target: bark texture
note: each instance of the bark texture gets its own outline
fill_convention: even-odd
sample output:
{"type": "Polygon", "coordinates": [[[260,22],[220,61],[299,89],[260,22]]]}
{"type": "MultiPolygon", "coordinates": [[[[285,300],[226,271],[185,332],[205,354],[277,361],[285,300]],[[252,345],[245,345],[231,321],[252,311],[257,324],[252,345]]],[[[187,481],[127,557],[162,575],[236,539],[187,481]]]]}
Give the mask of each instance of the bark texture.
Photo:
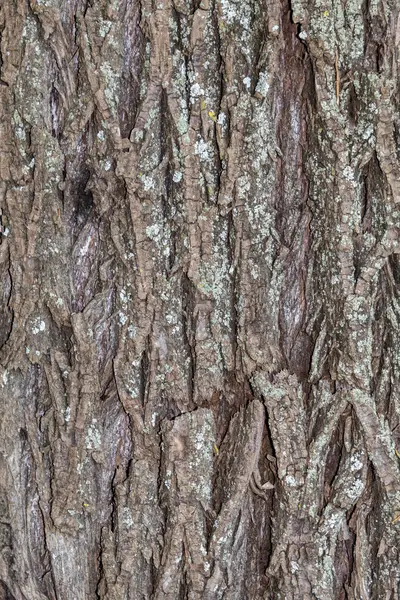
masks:
{"type": "Polygon", "coordinates": [[[89,0],[1,0],[0,161],[1,244],[0,249],[0,600],[302,600],[399,600],[400,459],[400,158],[400,5],[394,0],[89,0]]]}

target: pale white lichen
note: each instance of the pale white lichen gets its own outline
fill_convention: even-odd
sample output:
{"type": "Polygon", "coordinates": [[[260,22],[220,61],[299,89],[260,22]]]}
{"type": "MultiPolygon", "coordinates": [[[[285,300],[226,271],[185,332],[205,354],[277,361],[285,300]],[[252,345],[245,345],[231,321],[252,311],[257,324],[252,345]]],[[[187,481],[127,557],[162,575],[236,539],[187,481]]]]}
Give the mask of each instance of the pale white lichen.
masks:
{"type": "Polygon", "coordinates": [[[36,335],[39,333],[44,331],[46,326],[45,322],[42,320],[38,319],[37,318],[36,323],[32,328],[32,332],[35,336],[36,335]]]}
{"type": "Polygon", "coordinates": [[[183,176],[181,171],[175,171],[173,175],[173,180],[176,184],[177,183],[181,181],[183,176]]]}
{"type": "Polygon", "coordinates": [[[134,339],[136,335],[137,331],[137,328],[133,325],[129,325],[128,330],[127,328],[128,335],[130,339],[134,339]]]}
{"type": "Polygon", "coordinates": [[[5,369],[2,376],[3,386],[3,387],[7,385],[8,381],[8,371],[6,370],[5,369]]]}
{"type": "Polygon", "coordinates": [[[297,572],[299,570],[299,566],[297,562],[293,561],[292,560],[290,564],[291,566],[291,571],[293,574],[297,572]]]}
{"type": "Polygon", "coordinates": [[[146,227],[146,234],[149,238],[153,240],[157,240],[161,232],[161,226],[157,223],[153,224],[153,225],[146,227]]]}
{"type": "Polygon", "coordinates": [[[172,471],[168,470],[166,472],[166,477],[164,483],[167,488],[170,489],[171,485],[172,473],[172,471]]]}
{"type": "Polygon", "coordinates": [[[355,176],[354,169],[348,165],[348,166],[345,167],[342,173],[344,178],[348,181],[350,182],[354,182],[355,176]]]}
{"type": "Polygon", "coordinates": [[[149,191],[155,188],[155,184],[153,179],[149,176],[144,174],[143,173],[140,177],[143,183],[143,186],[145,191],[149,191]]]}
{"type": "Polygon", "coordinates": [[[218,120],[217,121],[220,126],[223,127],[226,125],[227,119],[226,115],[224,112],[220,112],[218,116],[218,120]]]}
{"type": "Polygon", "coordinates": [[[89,425],[85,440],[86,446],[87,449],[96,450],[100,448],[101,444],[101,436],[99,431],[96,426],[97,420],[93,419],[91,424],[89,425]]]}
{"type": "Polygon", "coordinates": [[[259,78],[257,84],[255,92],[259,94],[261,96],[265,98],[267,94],[269,89],[268,77],[266,72],[261,71],[259,74],[259,78]]]}
{"type": "Polygon", "coordinates": [[[123,325],[127,322],[128,318],[123,312],[119,313],[119,322],[122,326],[123,325]]]}
{"type": "Polygon", "coordinates": [[[100,71],[104,84],[104,96],[106,100],[108,106],[110,110],[114,113],[116,112],[118,106],[118,102],[120,85],[120,74],[113,64],[112,66],[110,63],[103,59],[100,65],[100,71]]]}
{"type": "Polygon", "coordinates": [[[122,287],[119,293],[119,296],[122,303],[127,303],[129,299],[125,289],[123,288],[122,287]]]}
{"type": "Polygon", "coordinates": [[[243,79],[243,83],[248,90],[250,89],[251,85],[251,78],[248,76],[247,76],[243,79]]]}
{"type": "Polygon", "coordinates": [[[288,486],[292,487],[296,487],[297,485],[296,479],[292,476],[290,475],[286,475],[285,477],[285,481],[288,486]]]}
{"type": "Polygon", "coordinates": [[[185,113],[181,113],[178,120],[177,126],[178,132],[182,135],[186,134],[188,130],[188,123],[187,114],[185,113]]]}
{"type": "Polygon", "coordinates": [[[249,29],[251,21],[252,13],[252,6],[248,3],[242,0],[237,2],[234,0],[220,0],[220,6],[221,4],[223,22],[229,25],[237,23],[244,29],[249,29]]]}
{"type": "Polygon", "coordinates": [[[128,507],[124,507],[122,511],[122,522],[125,527],[129,528],[133,526],[134,522],[131,513],[130,509],[128,507]]]}
{"type": "Polygon", "coordinates": [[[102,21],[99,26],[99,32],[100,36],[104,38],[109,32],[112,24],[111,21],[106,20],[102,20],[102,21]]]}
{"type": "Polygon", "coordinates": [[[195,102],[197,98],[204,95],[204,89],[199,85],[200,84],[196,82],[191,86],[190,91],[191,101],[192,105],[195,102]]]}
{"type": "Polygon", "coordinates": [[[199,135],[199,139],[195,144],[195,154],[200,156],[200,160],[206,161],[209,157],[209,152],[208,143],[206,142],[199,135]]]}

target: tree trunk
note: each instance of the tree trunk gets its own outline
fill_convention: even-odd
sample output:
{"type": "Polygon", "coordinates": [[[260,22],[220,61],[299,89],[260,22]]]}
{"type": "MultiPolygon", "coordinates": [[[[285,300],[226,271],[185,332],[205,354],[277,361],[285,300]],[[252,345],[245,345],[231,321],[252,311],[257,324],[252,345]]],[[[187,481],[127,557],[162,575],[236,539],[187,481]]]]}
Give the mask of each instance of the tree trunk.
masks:
{"type": "Polygon", "coordinates": [[[400,495],[400,260],[400,111],[400,5],[393,0],[345,1],[264,0],[3,0],[0,10],[1,51],[0,122],[1,293],[0,298],[0,600],[206,600],[399,599],[400,495]]]}

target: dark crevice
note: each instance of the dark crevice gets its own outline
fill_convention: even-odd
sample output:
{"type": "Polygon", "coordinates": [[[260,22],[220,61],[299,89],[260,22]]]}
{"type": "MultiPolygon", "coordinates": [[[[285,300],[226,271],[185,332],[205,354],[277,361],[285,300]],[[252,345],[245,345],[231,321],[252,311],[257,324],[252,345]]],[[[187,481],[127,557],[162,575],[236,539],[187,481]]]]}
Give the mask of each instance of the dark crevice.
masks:
{"type": "Polygon", "coordinates": [[[81,179],[78,183],[76,190],[76,197],[77,201],[76,206],[76,217],[77,221],[82,223],[86,221],[89,214],[92,209],[94,204],[93,195],[91,191],[87,186],[90,179],[90,172],[86,169],[84,169],[81,174],[81,179]]]}
{"type": "Polygon", "coordinates": [[[363,230],[364,228],[364,223],[367,213],[369,203],[368,182],[366,175],[365,177],[364,175],[362,187],[361,208],[361,222],[363,226],[363,230]]]}
{"type": "MultiPolygon", "coordinates": [[[[173,158],[172,154],[171,133],[173,121],[169,110],[168,101],[168,97],[165,89],[161,87],[160,100],[160,113],[162,117],[160,121],[160,151],[159,162],[161,163],[164,158],[168,156],[168,163],[170,164],[173,158]]],[[[168,193],[168,187],[167,189],[167,195],[168,193]]]]}
{"type": "Polygon", "coordinates": [[[349,120],[353,128],[357,125],[359,116],[361,111],[361,104],[355,89],[355,87],[352,81],[350,81],[349,88],[348,112],[349,120]]]}
{"type": "Polygon", "coordinates": [[[329,503],[331,498],[331,494],[334,482],[339,472],[342,459],[342,455],[344,442],[344,433],[345,417],[342,415],[337,426],[335,431],[332,436],[329,443],[329,448],[326,457],[324,473],[323,498],[323,503],[321,507],[321,512],[329,503]]]}
{"type": "Polygon", "coordinates": [[[104,570],[102,557],[103,551],[102,543],[103,527],[100,536],[100,541],[99,548],[97,556],[97,581],[95,591],[95,596],[96,600],[100,600],[104,597],[101,591],[102,584],[105,579],[104,576],[104,570]]]}
{"type": "MultiPolygon", "coordinates": [[[[269,416],[267,408],[265,406],[265,428],[266,436],[264,436],[264,443],[267,447],[267,452],[262,453],[266,456],[266,460],[273,464],[268,466],[266,473],[269,481],[269,475],[270,473],[275,483],[278,481],[277,476],[277,457],[276,450],[274,445],[269,416]]],[[[269,495],[269,504],[270,502],[267,518],[267,523],[269,531],[269,536],[265,546],[265,551],[262,557],[263,564],[262,565],[262,572],[265,573],[269,566],[272,555],[272,546],[271,533],[273,524],[272,521],[272,516],[275,512],[276,494],[273,493],[269,495]]]]}
{"type": "Polygon", "coordinates": [[[186,274],[182,274],[182,326],[184,341],[190,360],[188,371],[188,394],[189,406],[193,405],[194,391],[195,384],[194,380],[196,369],[196,358],[194,346],[195,344],[195,335],[193,317],[193,296],[194,292],[192,283],[186,274]]]}
{"type": "Polygon", "coordinates": [[[242,511],[243,510],[239,509],[237,517],[233,526],[232,533],[232,538],[231,536],[232,542],[232,547],[234,546],[236,539],[235,539],[237,535],[242,517],[242,511]]]}
{"type": "Polygon", "coordinates": [[[238,346],[238,342],[237,338],[238,334],[238,312],[237,308],[238,302],[238,270],[235,264],[235,252],[236,234],[232,211],[229,211],[227,219],[228,223],[228,231],[227,235],[228,245],[228,264],[233,265],[233,271],[230,284],[231,288],[230,301],[230,331],[232,346],[232,351],[234,363],[234,371],[237,372],[237,366],[236,361],[238,346]]]}
{"type": "Polygon", "coordinates": [[[118,476],[117,468],[115,468],[113,476],[111,483],[111,513],[110,515],[111,531],[113,534],[117,527],[118,523],[118,517],[117,519],[118,511],[117,505],[116,488],[116,480],[118,476]]]}
{"type": "Polygon", "coordinates": [[[16,600],[15,596],[12,594],[9,588],[6,584],[5,582],[1,581],[0,582],[1,589],[0,589],[2,600],[16,600]]]}
{"type": "Polygon", "coordinates": [[[168,273],[170,274],[176,263],[177,259],[178,250],[177,246],[178,238],[178,232],[175,230],[171,230],[170,245],[170,252],[168,258],[168,273]]]}
{"type": "Polygon", "coordinates": [[[156,566],[154,562],[154,558],[152,553],[149,566],[150,570],[150,587],[151,585],[149,598],[155,598],[156,596],[156,592],[158,585],[158,576],[159,570],[156,566]]]}
{"type": "MultiPolygon", "coordinates": [[[[9,284],[8,282],[9,290],[4,299],[5,309],[1,312],[3,312],[0,322],[0,349],[7,344],[11,336],[13,328],[15,316],[14,310],[11,305],[12,292],[13,288],[13,283],[10,265],[7,269],[7,273],[5,277],[6,281],[8,275],[9,284]]],[[[3,290],[7,290],[7,283],[3,281],[3,290]]]]}
{"type": "Polygon", "coordinates": [[[56,87],[53,85],[51,89],[50,96],[50,106],[51,124],[51,128],[52,136],[60,140],[61,128],[60,123],[61,117],[60,113],[61,99],[60,95],[56,87]]]}
{"type": "MultiPolygon", "coordinates": [[[[271,460],[276,466],[277,462],[277,455],[274,444],[273,439],[268,411],[265,406],[265,424],[266,436],[269,448],[268,454],[267,456],[267,460],[271,460]]],[[[271,469],[271,471],[276,477],[276,469],[271,469]]]]}
{"type": "MultiPolygon", "coordinates": [[[[165,454],[163,450],[163,439],[162,422],[160,419],[157,424],[158,452],[158,457],[157,480],[157,498],[158,504],[161,508],[163,504],[163,492],[165,477],[165,473],[166,469],[165,464],[165,454]]],[[[164,511],[164,516],[166,519],[166,514],[164,511]]]]}
{"type": "Polygon", "coordinates": [[[146,349],[142,352],[140,364],[140,373],[139,394],[141,405],[145,407],[146,401],[146,395],[148,390],[149,380],[149,371],[150,367],[149,358],[149,341],[147,338],[146,345],[146,349]]]}
{"type": "Polygon", "coordinates": [[[185,553],[186,551],[185,546],[185,542],[183,539],[182,544],[182,558],[183,556],[182,562],[183,564],[181,570],[181,575],[179,591],[177,600],[189,600],[189,595],[190,583],[188,580],[187,574],[187,570],[185,567],[186,560],[185,559],[185,553]]]}

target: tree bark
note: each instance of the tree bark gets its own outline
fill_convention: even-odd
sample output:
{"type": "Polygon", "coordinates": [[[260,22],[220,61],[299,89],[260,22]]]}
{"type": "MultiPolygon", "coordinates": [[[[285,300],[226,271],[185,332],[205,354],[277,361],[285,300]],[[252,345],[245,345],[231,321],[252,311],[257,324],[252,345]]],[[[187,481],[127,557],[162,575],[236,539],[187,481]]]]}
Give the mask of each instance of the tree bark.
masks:
{"type": "Polygon", "coordinates": [[[1,220],[0,271],[0,600],[204,600],[399,599],[400,461],[400,245],[399,78],[400,4],[394,1],[206,0],[3,0],[0,10],[0,198],[1,220]]]}

